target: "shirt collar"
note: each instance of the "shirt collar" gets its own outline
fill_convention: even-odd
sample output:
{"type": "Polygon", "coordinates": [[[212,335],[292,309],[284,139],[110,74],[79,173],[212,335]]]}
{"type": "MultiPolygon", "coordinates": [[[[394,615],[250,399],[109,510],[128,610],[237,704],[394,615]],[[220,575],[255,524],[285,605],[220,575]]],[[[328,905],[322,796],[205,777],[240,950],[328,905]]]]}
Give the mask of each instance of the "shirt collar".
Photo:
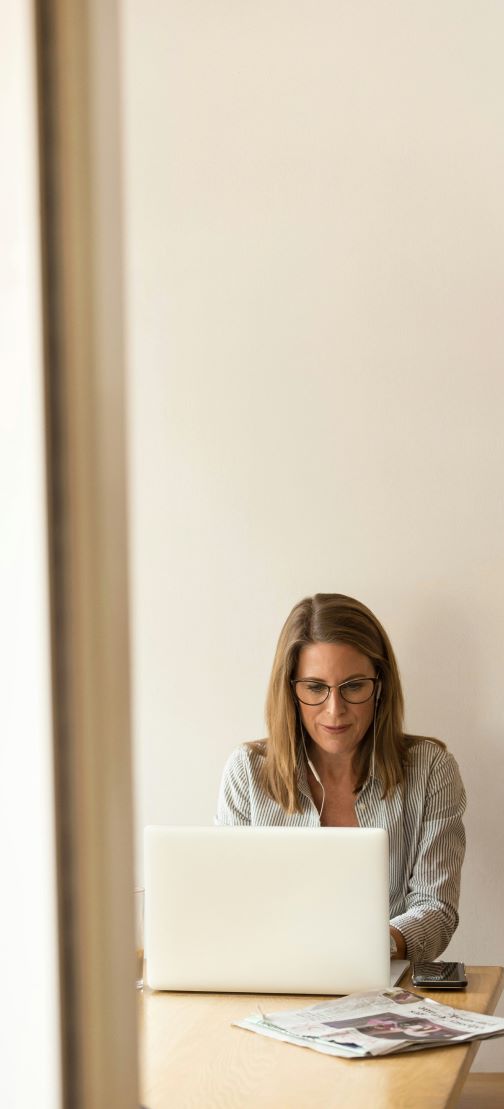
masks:
{"type": "Polygon", "coordinates": [[[297,783],[300,791],[311,799],[311,793],[308,782],[306,757],[305,756],[304,751],[300,750],[298,755],[297,766],[297,783]]]}

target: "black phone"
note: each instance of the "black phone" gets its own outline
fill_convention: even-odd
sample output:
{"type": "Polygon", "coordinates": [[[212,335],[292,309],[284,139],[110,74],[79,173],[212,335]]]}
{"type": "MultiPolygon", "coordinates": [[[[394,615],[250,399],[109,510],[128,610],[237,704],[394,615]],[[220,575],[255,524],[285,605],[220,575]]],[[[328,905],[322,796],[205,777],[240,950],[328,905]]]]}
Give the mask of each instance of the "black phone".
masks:
{"type": "Polygon", "coordinates": [[[454,989],[464,989],[467,985],[467,980],[464,963],[458,962],[419,962],[413,964],[412,983],[420,988],[449,990],[454,989]]]}

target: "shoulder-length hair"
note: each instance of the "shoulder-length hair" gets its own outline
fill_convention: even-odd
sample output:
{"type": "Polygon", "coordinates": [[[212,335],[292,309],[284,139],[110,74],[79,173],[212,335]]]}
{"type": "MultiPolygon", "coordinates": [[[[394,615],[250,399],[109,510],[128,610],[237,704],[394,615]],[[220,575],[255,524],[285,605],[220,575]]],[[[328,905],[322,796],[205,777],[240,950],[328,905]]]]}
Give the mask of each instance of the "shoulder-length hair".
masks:
{"type": "MultiPolygon", "coordinates": [[[[301,812],[297,775],[303,748],[300,716],[290,682],[295,676],[300,652],[303,647],[315,643],[348,643],[371,660],[381,681],[381,693],[376,712],[375,770],[383,785],[383,798],[403,783],[407,748],[413,737],[405,737],[403,730],[404,703],[398,668],[389,638],[377,618],[363,603],[345,595],[319,593],[296,604],[283,626],[278,642],[269,685],[266,706],[267,740],[260,746],[264,755],[263,784],[268,794],[288,812],[301,812]]],[[[369,772],[373,741],[373,725],[371,725],[354,755],[357,779],[356,792],[362,787],[369,772]]]]}

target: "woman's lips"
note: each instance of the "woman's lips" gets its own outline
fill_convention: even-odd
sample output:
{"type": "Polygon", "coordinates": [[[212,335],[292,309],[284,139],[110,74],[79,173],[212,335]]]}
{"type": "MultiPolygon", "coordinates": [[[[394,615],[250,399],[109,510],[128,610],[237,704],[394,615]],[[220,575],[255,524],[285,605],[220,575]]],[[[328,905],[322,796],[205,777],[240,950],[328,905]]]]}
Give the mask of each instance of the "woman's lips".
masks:
{"type": "Polygon", "coordinates": [[[328,731],[333,734],[338,734],[343,732],[347,730],[351,725],[336,726],[320,725],[323,729],[328,731]]]}

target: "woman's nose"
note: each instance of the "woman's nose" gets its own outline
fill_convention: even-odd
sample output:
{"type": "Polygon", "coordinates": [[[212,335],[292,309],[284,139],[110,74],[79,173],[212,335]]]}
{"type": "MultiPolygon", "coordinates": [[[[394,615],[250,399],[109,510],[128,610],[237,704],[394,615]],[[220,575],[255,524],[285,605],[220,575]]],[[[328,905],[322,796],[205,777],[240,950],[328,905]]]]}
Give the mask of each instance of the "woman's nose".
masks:
{"type": "Polygon", "coordinates": [[[330,690],[329,696],[326,702],[326,706],[329,712],[334,713],[339,713],[346,710],[346,703],[342,696],[339,687],[335,687],[330,690]]]}

